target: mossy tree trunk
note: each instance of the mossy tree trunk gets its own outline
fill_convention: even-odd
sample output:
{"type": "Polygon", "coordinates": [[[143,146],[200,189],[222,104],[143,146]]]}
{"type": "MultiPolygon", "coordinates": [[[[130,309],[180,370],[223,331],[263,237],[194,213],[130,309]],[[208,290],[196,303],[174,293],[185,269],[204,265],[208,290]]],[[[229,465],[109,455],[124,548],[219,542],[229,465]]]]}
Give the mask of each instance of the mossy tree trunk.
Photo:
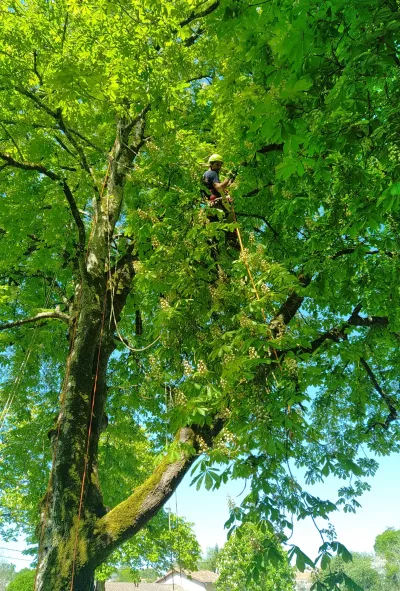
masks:
{"type": "MultiPolygon", "coordinates": [[[[114,349],[114,324],[110,321],[112,288],[116,294],[112,302],[117,323],[124,307],[134,276],[132,246],[109,274],[107,265],[110,241],[121,210],[126,176],[143,142],[146,112],[146,108],[135,120],[120,119],[117,124],[117,134],[103,191],[96,190],[96,213],[89,239],[72,196],[67,194],[77,226],[79,238],[77,249],[79,276],[70,322],[70,350],[65,371],[65,378],[61,395],[61,410],[53,438],[53,468],[42,508],[38,571],[36,585],[37,591],[89,591],[94,588],[94,571],[121,543],[133,535],[154,515],[170,496],[192,463],[196,454],[182,453],[179,461],[166,459],[156,470],[153,475],[124,502],[107,513],[103,501],[97,474],[98,443],[104,423],[104,412],[107,395],[106,377],[108,361],[114,349]]],[[[177,436],[181,443],[191,443],[194,452],[194,432],[190,429],[184,429],[177,436]]]]}

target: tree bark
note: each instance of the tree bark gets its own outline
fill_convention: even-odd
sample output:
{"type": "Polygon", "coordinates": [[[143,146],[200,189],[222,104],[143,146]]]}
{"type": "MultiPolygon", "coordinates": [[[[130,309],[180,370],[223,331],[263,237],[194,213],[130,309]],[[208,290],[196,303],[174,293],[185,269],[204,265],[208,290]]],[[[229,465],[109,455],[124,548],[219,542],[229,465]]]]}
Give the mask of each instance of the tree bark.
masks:
{"type": "MultiPolygon", "coordinates": [[[[104,192],[96,191],[97,209],[86,251],[81,247],[87,231],[80,223],[76,223],[79,239],[77,243],[78,267],[80,274],[69,319],[70,348],[61,395],[61,408],[53,439],[53,465],[47,491],[42,504],[38,567],[35,591],[93,591],[95,571],[118,546],[138,532],[151,519],[170,497],[198,455],[198,436],[210,441],[221,430],[223,423],[219,420],[211,427],[185,427],[178,432],[171,449],[150,477],[124,501],[110,511],[106,511],[97,474],[98,445],[104,422],[103,418],[107,397],[107,368],[110,357],[115,348],[114,329],[119,320],[131,288],[134,272],[132,246],[111,271],[107,269],[111,239],[120,214],[126,177],[143,142],[147,108],[134,120],[120,119],[117,124],[117,135],[111,155],[104,192]]],[[[71,202],[71,211],[76,209],[71,202]]]]}
{"type": "MultiPolygon", "coordinates": [[[[53,465],[46,495],[43,501],[39,550],[39,561],[36,590],[54,591],[72,589],[86,591],[94,587],[94,566],[88,562],[89,550],[96,521],[105,514],[97,473],[98,444],[102,428],[107,394],[106,376],[108,361],[114,349],[114,325],[110,322],[112,286],[108,284],[107,262],[112,235],[121,210],[126,176],[143,142],[146,109],[134,120],[120,119],[117,124],[116,140],[111,154],[104,191],[97,193],[97,208],[89,242],[84,249],[85,229],[80,221],[75,220],[78,232],[77,253],[80,273],[70,319],[70,348],[61,395],[60,412],[53,440],[53,465]]],[[[114,304],[115,316],[118,321],[130,289],[134,272],[131,258],[127,256],[123,266],[114,273],[113,281],[122,281],[123,285],[114,304]]],[[[77,209],[72,202],[71,209],[77,209]]]]}

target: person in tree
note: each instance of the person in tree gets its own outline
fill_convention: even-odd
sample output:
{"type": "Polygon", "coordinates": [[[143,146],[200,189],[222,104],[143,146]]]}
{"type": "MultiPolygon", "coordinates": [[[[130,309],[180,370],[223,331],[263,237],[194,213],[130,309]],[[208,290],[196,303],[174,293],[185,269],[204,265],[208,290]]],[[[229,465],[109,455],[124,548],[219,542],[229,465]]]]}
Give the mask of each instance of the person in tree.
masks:
{"type": "MultiPolygon", "coordinates": [[[[212,154],[208,160],[209,168],[203,175],[203,182],[210,191],[209,199],[212,206],[217,202],[223,199],[223,195],[226,195],[228,187],[232,184],[233,180],[228,177],[223,181],[221,183],[219,176],[223,163],[222,155],[216,154],[212,154]]],[[[225,197],[230,204],[232,202],[232,198],[228,195],[225,197]]]]}
{"type": "MultiPolygon", "coordinates": [[[[228,188],[234,183],[234,178],[230,175],[221,182],[219,175],[223,164],[223,158],[218,154],[213,154],[208,158],[209,169],[203,174],[203,184],[208,188],[211,193],[206,195],[211,207],[219,210],[224,213],[224,222],[231,223],[236,221],[234,210],[232,205],[233,201],[232,197],[228,194],[228,188]]],[[[226,244],[232,247],[236,250],[240,249],[236,234],[235,232],[226,231],[226,244]]],[[[218,216],[215,211],[208,217],[213,221],[218,221],[218,216]]]]}

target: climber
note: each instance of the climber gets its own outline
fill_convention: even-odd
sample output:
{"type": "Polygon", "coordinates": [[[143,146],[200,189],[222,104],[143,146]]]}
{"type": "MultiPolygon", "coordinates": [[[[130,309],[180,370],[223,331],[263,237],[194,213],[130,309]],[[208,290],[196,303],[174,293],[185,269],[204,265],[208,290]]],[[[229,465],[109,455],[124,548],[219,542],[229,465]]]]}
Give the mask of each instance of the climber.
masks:
{"type": "Polygon", "coordinates": [[[219,173],[222,167],[223,161],[222,157],[218,154],[212,154],[208,160],[209,168],[203,175],[203,183],[209,190],[211,194],[208,197],[211,206],[217,205],[218,201],[222,202],[226,208],[225,202],[232,203],[232,198],[227,193],[227,189],[233,183],[233,179],[228,176],[222,183],[219,178],[219,173]]]}
{"type": "MultiPolygon", "coordinates": [[[[221,211],[225,222],[230,223],[235,222],[235,216],[233,206],[233,200],[228,192],[228,188],[233,184],[236,174],[232,173],[225,179],[221,182],[219,177],[219,173],[222,167],[223,161],[222,157],[218,154],[212,154],[208,160],[209,168],[204,174],[202,179],[204,184],[209,190],[211,194],[204,193],[214,211],[208,215],[210,221],[218,221],[219,218],[216,210],[221,211]]],[[[226,231],[226,244],[232,247],[236,250],[239,250],[239,245],[237,239],[236,232],[226,231]]]]}

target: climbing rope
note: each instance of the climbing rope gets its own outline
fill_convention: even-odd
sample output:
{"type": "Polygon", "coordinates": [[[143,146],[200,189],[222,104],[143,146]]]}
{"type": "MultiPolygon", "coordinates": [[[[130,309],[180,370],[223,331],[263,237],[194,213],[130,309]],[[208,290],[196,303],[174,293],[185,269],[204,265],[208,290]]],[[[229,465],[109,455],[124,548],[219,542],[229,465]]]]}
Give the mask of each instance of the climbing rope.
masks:
{"type": "MultiPolygon", "coordinates": [[[[72,564],[71,582],[70,591],[73,591],[74,580],[75,574],[80,523],[81,519],[83,505],[84,493],[88,467],[90,446],[92,431],[94,412],[97,389],[99,371],[103,336],[104,332],[105,318],[107,299],[107,288],[106,286],[104,298],[100,333],[95,378],[93,388],[89,423],[87,435],[87,440],[84,464],[84,469],[82,477],[77,521],[72,564]]],[[[108,180],[111,163],[111,158],[109,158],[108,168],[104,179],[100,194],[100,199],[102,198],[106,184],[108,180]]],[[[108,194],[107,197],[107,220],[109,215],[109,207],[108,194]]],[[[86,256],[87,259],[91,238],[89,238],[86,256]]],[[[92,227],[91,237],[93,236],[96,223],[94,223],[92,227]]]]}

